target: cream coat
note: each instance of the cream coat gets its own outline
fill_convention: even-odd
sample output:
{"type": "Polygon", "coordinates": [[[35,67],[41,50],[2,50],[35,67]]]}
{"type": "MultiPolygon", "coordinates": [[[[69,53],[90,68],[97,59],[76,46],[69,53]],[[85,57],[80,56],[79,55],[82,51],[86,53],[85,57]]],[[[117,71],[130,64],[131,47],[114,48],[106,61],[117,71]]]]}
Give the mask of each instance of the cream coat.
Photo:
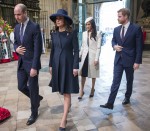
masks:
{"type": "Polygon", "coordinates": [[[83,32],[82,40],[82,44],[79,56],[81,59],[81,61],[79,71],[79,75],[81,75],[82,68],[86,57],[89,52],[88,65],[88,77],[91,78],[95,78],[99,77],[99,64],[96,66],[94,66],[94,61],[99,61],[99,58],[101,50],[101,35],[99,34],[97,34],[97,37],[95,42],[94,38],[90,38],[92,39],[89,38],[89,46],[88,47],[87,40],[87,31],[83,32]]]}

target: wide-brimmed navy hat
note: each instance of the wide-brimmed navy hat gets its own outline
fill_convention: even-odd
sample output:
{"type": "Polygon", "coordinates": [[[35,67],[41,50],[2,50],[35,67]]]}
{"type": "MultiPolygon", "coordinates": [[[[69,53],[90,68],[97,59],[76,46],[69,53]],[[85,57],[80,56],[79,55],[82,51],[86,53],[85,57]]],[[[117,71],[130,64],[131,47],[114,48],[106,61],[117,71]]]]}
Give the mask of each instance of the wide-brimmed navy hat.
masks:
{"type": "Polygon", "coordinates": [[[72,21],[71,17],[68,16],[68,12],[66,10],[62,9],[58,9],[57,12],[57,13],[50,15],[50,19],[54,22],[56,21],[56,17],[59,16],[63,16],[67,21],[70,25],[74,22],[72,21]]]}

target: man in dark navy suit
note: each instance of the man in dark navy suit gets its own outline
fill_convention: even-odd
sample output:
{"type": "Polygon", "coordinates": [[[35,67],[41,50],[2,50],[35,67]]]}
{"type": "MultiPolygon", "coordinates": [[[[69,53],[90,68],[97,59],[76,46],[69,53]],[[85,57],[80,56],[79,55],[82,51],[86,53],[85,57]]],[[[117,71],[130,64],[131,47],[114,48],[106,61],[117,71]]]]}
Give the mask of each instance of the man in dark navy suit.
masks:
{"type": "Polygon", "coordinates": [[[125,94],[125,98],[122,104],[125,105],[130,103],[130,98],[132,93],[134,74],[134,70],[137,70],[142,62],[142,50],[143,40],[141,27],[135,24],[131,23],[130,23],[129,19],[130,15],[130,11],[128,9],[124,8],[123,8],[118,11],[118,21],[121,25],[115,28],[114,30],[112,42],[112,46],[116,52],[114,63],[114,69],[113,82],[111,88],[111,92],[109,96],[109,98],[106,104],[104,105],[100,105],[100,107],[104,108],[113,109],[116,96],[121,82],[123,72],[124,70],[126,74],[127,84],[127,89],[125,94]]]}
{"type": "Polygon", "coordinates": [[[38,109],[40,105],[40,101],[41,99],[42,101],[43,97],[39,95],[39,91],[38,78],[39,70],[41,67],[40,57],[42,52],[42,39],[41,35],[40,26],[37,24],[31,21],[27,16],[27,9],[25,5],[23,4],[19,4],[15,6],[14,11],[15,18],[19,24],[16,25],[14,35],[15,40],[14,45],[15,50],[18,54],[19,55],[18,66],[17,74],[18,82],[18,89],[23,93],[30,98],[31,104],[31,115],[26,124],[29,125],[33,124],[36,120],[38,116],[38,109]]]}

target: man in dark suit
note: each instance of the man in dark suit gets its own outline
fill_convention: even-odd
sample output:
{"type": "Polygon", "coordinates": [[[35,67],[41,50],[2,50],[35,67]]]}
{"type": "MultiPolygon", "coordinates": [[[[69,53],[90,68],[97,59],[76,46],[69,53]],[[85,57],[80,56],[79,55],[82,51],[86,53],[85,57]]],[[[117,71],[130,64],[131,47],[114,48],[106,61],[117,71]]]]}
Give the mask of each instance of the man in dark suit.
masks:
{"type": "Polygon", "coordinates": [[[129,19],[130,15],[130,11],[128,9],[124,8],[123,8],[118,11],[118,21],[121,25],[115,28],[114,30],[112,42],[112,46],[116,52],[114,63],[114,69],[113,82],[111,88],[111,92],[109,96],[109,98],[106,104],[104,105],[100,105],[100,107],[104,108],[113,109],[114,105],[114,103],[120,84],[122,77],[123,72],[124,70],[126,74],[127,84],[127,89],[125,94],[125,98],[122,104],[125,105],[130,103],[130,98],[132,93],[134,74],[134,70],[137,70],[142,62],[142,50],[143,40],[141,27],[135,24],[131,23],[130,23],[129,19]]]}
{"type": "Polygon", "coordinates": [[[15,40],[14,45],[15,50],[18,54],[19,55],[18,66],[17,74],[18,82],[18,89],[24,94],[30,98],[31,104],[31,115],[26,124],[29,125],[33,124],[36,120],[38,116],[38,109],[40,105],[40,100],[44,99],[43,98],[43,97],[39,95],[39,91],[38,78],[39,70],[41,67],[40,57],[42,52],[42,41],[40,27],[39,25],[31,21],[27,16],[27,9],[25,5],[23,4],[19,4],[15,6],[14,11],[15,18],[19,24],[16,25],[14,35],[15,40]]]}

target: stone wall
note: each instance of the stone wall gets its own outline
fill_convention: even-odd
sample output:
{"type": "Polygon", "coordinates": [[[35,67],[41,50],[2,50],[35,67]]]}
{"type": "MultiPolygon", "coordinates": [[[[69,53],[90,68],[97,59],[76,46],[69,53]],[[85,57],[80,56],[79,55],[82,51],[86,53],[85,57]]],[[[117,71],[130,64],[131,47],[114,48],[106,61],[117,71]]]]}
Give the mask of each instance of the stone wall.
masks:
{"type": "Polygon", "coordinates": [[[57,12],[58,9],[62,8],[68,11],[69,16],[73,15],[72,14],[72,9],[71,4],[72,6],[72,0],[40,0],[40,9],[41,7],[40,16],[40,26],[45,29],[46,39],[50,39],[50,34],[49,36],[50,29],[52,29],[54,25],[49,18],[50,15],[57,12]]]}

